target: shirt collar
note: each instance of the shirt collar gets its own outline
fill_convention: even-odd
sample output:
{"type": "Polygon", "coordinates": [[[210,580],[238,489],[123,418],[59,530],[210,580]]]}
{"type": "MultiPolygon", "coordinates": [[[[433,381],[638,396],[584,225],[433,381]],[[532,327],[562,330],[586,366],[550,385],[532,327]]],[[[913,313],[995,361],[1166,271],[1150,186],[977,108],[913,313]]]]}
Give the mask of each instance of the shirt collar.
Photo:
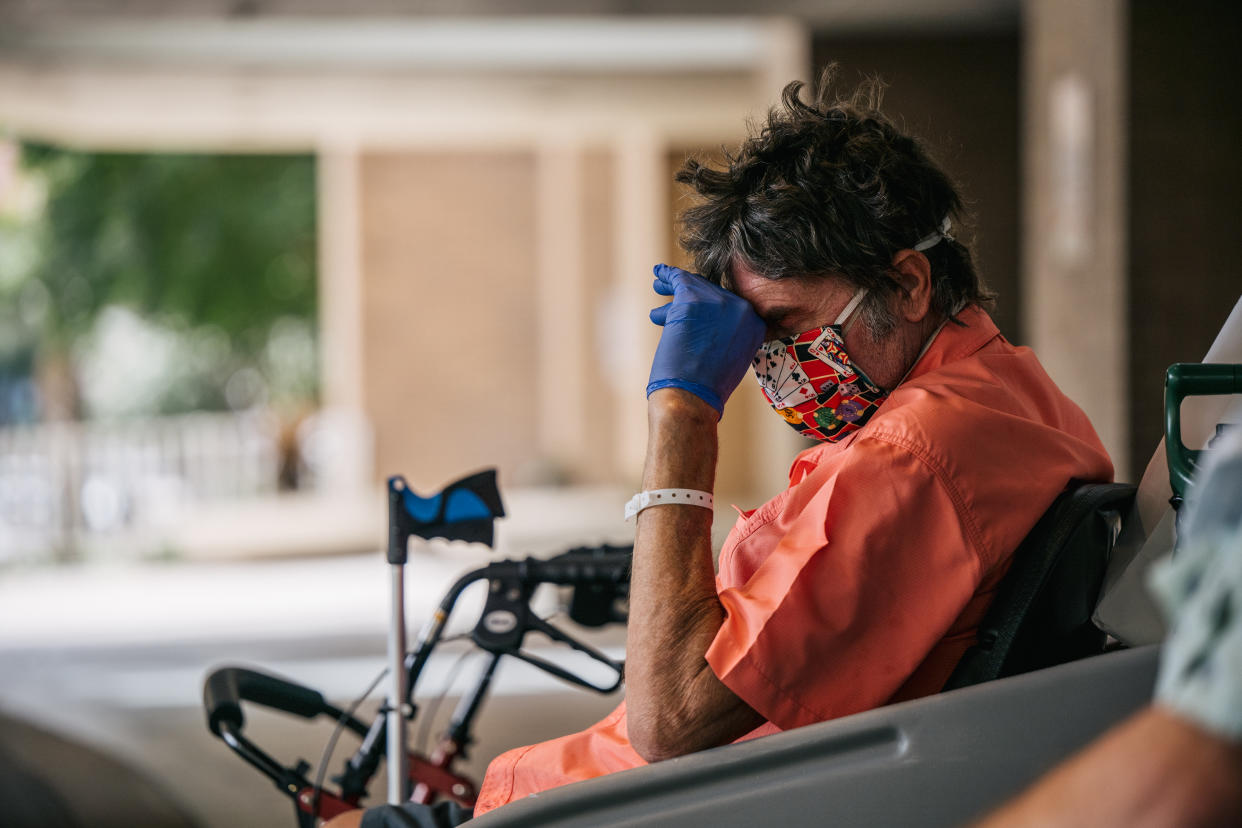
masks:
{"type": "Polygon", "coordinates": [[[930,346],[909,372],[905,380],[907,382],[941,367],[975,353],[1000,335],[999,330],[988,314],[981,307],[971,304],[942,326],[930,346]]]}

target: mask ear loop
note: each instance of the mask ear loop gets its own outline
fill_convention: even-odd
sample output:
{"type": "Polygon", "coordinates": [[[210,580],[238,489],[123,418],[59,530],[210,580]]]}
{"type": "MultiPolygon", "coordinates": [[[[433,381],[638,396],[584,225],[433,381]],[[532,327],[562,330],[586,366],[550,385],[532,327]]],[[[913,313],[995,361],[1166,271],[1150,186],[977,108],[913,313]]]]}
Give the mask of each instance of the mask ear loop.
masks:
{"type": "Polygon", "coordinates": [[[854,320],[850,318],[868,293],[868,288],[862,287],[857,290],[854,295],[832,324],[834,326],[842,326],[842,335],[847,333],[854,320]]]}
{"type": "Polygon", "coordinates": [[[944,240],[953,240],[953,236],[950,235],[951,222],[948,216],[944,216],[938,231],[932,233],[915,243],[913,249],[918,252],[922,252],[934,246],[944,240]]]}
{"type": "MultiPolygon", "coordinates": [[[[953,236],[949,233],[951,226],[951,219],[946,215],[943,219],[938,230],[917,242],[912,248],[916,251],[921,252],[930,248],[944,240],[953,240],[953,236]]],[[[941,322],[924,343],[920,351],[901,378],[894,387],[900,386],[908,377],[918,363],[927,352],[947,321],[947,319],[941,322]]],[[[848,320],[855,310],[867,294],[868,288],[860,288],[855,294],[833,324],[842,325],[843,320],[848,320]]],[[[842,334],[847,333],[853,319],[849,324],[842,326],[842,334]]]]}

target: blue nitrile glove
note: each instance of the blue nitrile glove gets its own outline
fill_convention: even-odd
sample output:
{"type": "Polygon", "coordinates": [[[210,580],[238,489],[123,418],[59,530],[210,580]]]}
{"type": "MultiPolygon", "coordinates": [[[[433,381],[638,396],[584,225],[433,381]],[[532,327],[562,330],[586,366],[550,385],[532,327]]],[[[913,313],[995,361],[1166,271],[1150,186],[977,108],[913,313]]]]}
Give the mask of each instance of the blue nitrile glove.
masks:
{"type": "Polygon", "coordinates": [[[682,388],[698,396],[722,414],[723,404],[744,375],[764,338],[766,325],[746,300],[711,283],[699,276],[661,263],[654,268],[656,294],[674,297],[672,302],[653,309],[650,314],[651,321],[664,327],[654,358],[647,390],[648,397],[655,390],[671,387],[682,388]]]}

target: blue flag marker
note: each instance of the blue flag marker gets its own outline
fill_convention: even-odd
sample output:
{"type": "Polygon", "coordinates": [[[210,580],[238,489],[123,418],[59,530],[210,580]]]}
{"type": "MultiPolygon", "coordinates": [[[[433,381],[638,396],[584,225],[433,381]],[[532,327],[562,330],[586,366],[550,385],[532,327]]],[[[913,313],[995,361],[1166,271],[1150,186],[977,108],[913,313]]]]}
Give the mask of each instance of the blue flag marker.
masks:
{"type": "Polygon", "coordinates": [[[425,497],[412,491],[402,476],[391,476],[388,481],[390,512],[389,561],[395,563],[404,562],[406,541],[411,534],[428,539],[437,538],[484,543],[491,547],[494,540],[494,520],[505,515],[496,482],[496,469],[489,469],[468,476],[452,483],[436,494],[425,497]]]}

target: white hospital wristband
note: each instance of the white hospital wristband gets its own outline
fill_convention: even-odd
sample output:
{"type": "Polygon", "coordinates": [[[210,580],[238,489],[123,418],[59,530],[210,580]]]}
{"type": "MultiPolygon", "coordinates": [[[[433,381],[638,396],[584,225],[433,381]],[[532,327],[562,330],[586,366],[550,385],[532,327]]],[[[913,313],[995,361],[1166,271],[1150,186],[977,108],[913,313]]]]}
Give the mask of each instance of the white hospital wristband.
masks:
{"type": "Polygon", "coordinates": [[[713,493],[697,490],[678,488],[666,488],[639,492],[625,505],[625,519],[628,520],[634,517],[641,511],[651,506],[664,505],[693,505],[713,510],[713,493]]]}

